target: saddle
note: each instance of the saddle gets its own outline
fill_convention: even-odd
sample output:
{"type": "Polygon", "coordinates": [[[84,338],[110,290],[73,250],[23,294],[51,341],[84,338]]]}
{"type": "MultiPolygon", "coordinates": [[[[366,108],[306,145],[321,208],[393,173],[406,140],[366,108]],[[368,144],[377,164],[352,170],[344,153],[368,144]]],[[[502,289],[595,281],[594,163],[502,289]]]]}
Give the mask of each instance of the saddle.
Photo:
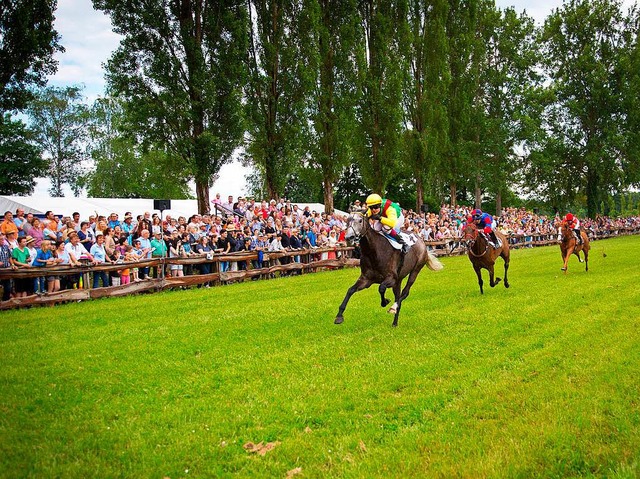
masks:
{"type": "Polygon", "coordinates": [[[577,243],[578,244],[582,244],[583,241],[582,240],[581,233],[580,233],[575,230],[573,230],[574,238],[576,239],[577,243]]]}
{"type": "MultiPolygon", "coordinates": [[[[408,247],[409,251],[413,245],[417,242],[417,238],[413,234],[409,234],[402,232],[398,233],[401,235],[408,247]]],[[[386,238],[394,249],[398,250],[402,250],[402,245],[390,236],[382,231],[378,233],[386,238]]]]}
{"type": "Polygon", "coordinates": [[[499,237],[495,234],[496,242],[493,241],[491,235],[487,235],[486,233],[482,232],[480,232],[484,237],[489,245],[495,249],[497,249],[501,247],[502,246],[502,242],[499,237]]]}

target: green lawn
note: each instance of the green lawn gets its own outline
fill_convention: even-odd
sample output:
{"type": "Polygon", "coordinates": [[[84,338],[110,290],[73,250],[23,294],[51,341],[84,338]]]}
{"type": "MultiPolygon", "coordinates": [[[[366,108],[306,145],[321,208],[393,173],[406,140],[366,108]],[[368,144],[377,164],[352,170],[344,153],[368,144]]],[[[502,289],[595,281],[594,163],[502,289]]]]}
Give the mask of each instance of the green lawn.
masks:
{"type": "Polygon", "coordinates": [[[573,257],[566,275],[560,271],[562,264],[558,246],[512,251],[511,288],[490,288],[485,275],[485,293],[482,297],[467,257],[443,258],[444,271],[423,271],[403,306],[398,328],[391,328],[392,318],[380,306],[376,287],[353,295],[342,325],[333,325],[336,310],[359,271],[352,269],[206,289],[162,293],[0,313],[0,477],[87,478],[288,477],[378,477],[612,477],[640,477],[640,236],[593,242],[589,273],[573,257]],[[249,452],[242,446],[250,442],[276,446],[264,455],[249,452]]]}

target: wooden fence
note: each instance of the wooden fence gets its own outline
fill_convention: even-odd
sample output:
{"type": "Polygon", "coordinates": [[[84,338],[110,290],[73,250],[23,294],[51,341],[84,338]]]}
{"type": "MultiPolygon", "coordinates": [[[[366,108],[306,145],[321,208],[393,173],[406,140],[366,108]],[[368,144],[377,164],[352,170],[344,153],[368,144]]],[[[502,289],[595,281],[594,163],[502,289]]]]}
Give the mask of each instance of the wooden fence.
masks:
{"type": "MultiPolygon", "coordinates": [[[[225,283],[243,281],[247,279],[267,279],[290,274],[305,274],[320,270],[359,266],[359,260],[354,255],[355,248],[346,245],[332,248],[321,248],[276,252],[264,252],[263,257],[263,268],[252,269],[251,262],[258,259],[258,253],[254,251],[233,253],[225,255],[215,254],[210,260],[203,256],[184,258],[159,258],[134,262],[99,265],[86,265],[77,267],[61,266],[42,268],[33,267],[20,269],[0,268],[0,280],[49,276],[69,276],[82,275],[84,287],[79,289],[67,289],[44,295],[32,295],[0,302],[0,310],[9,309],[33,305],[52,305],[64,302],[85,300],[106,297],[116,297],[145,292],[154,292],[167,289],[209,284],[219,285],[225,283]],[[158,273],[155,278],[123,285],[95,288],[91,288],[91,274],[96,271],[110,272],[130,268],[148,268],[154,268],[158,273]],[[204,263],[210,263],[212,271],[210,274],[193,274],[180,277],[172,277],[165,272],[172,263],[195,268],[204,263]],[[246,262],[248,269],[220,272],[220,262],[246,262]],[[321,259],[324,253],[335,253],[336,259],[321,259]],[[286,264],[281,264],[280,259],[289,258],[286,264]]],[[[509,235],[509,242],[512,249],[518,248],[544,246],[557,244],[557,235],[509,235]]],[[[459,239],[448,239],[441,241],[426,242],[432,253],[437,256],[452,256],[466,253],[467,249],[459,239]]],[[[592,236],[592,241],[617,236],[640,233],[640,228],[623,228],[592,236]]]]}

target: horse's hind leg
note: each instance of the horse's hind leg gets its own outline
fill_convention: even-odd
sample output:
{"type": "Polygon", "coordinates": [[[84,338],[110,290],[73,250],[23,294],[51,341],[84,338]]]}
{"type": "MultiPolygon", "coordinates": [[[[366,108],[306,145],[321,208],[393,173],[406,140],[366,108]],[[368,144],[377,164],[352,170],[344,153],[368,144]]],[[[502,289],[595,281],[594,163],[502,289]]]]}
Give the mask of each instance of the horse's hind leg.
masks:
{"type": "Polygon", "coordinates": [[[510,261],[510,255],[508,252],[507,254],[503,254],[502,257],[504,261],[504,284],[505,288],[509,288],[510,285],[508,281],[508,272],[510,261]]]}
{"type": "Polygon", "coordinates": [[[585,271],[589,272],[588,271],[588,249],[584,249],[583,251],[584,253],[585,271]]]}
{"type": "Polygon", "coordinates": [[[492,264],[486,269],[488,269],[490,278],[490,285],[492,288],[499,284],[501,280],[501,278],[497,277],[494,276],[494,264],[492,264]]]}
{"type": "Polygon", "coordinates": [[[369,287],[373,283],[368,279],[360,276],[354,285],[349,288],[344,299],[339,308],[338,313],[334,321],[335,324],[341,324],[344,320],[343,313],[351,296],[356,292],[369,287]]]}
{"type": "Polygon", "coordinates": [[[394,302],[390,309],[389,307],[388,313],[392,314],[396,313],[401,302],[401,284],[402,280],[398,280],[395,285],[394,283],[393,289],[394,297],[394,302]]]}

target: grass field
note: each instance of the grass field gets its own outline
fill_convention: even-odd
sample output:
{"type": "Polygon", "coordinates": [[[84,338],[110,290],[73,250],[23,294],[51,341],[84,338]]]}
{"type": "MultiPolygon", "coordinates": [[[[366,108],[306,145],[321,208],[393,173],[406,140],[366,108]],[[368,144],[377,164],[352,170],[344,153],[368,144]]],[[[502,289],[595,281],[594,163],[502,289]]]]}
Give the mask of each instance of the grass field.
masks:
{"type": "Polygon", "coordinates": [[[392,317],[380,308],[376,287],[353,295],[341,326],[332,324],[338,307],[359,270],[351,269],[201,290],[180,291],[0,313],[0,477],[84,478],[327,477],[467,477],[471,478],[588,477],[634,478],[640,475],[640,236],[594,242],[588,274],[574,257],[564,275],[558,246],[512,251],[511,289],[486,287],[482,297],[467,257],[443,258],[444,271],[424,271],[403,306],[398,328],[391,328],[392,317]],[[261,444],[265,455],[247,450],[247,443],[261,444]]]}

